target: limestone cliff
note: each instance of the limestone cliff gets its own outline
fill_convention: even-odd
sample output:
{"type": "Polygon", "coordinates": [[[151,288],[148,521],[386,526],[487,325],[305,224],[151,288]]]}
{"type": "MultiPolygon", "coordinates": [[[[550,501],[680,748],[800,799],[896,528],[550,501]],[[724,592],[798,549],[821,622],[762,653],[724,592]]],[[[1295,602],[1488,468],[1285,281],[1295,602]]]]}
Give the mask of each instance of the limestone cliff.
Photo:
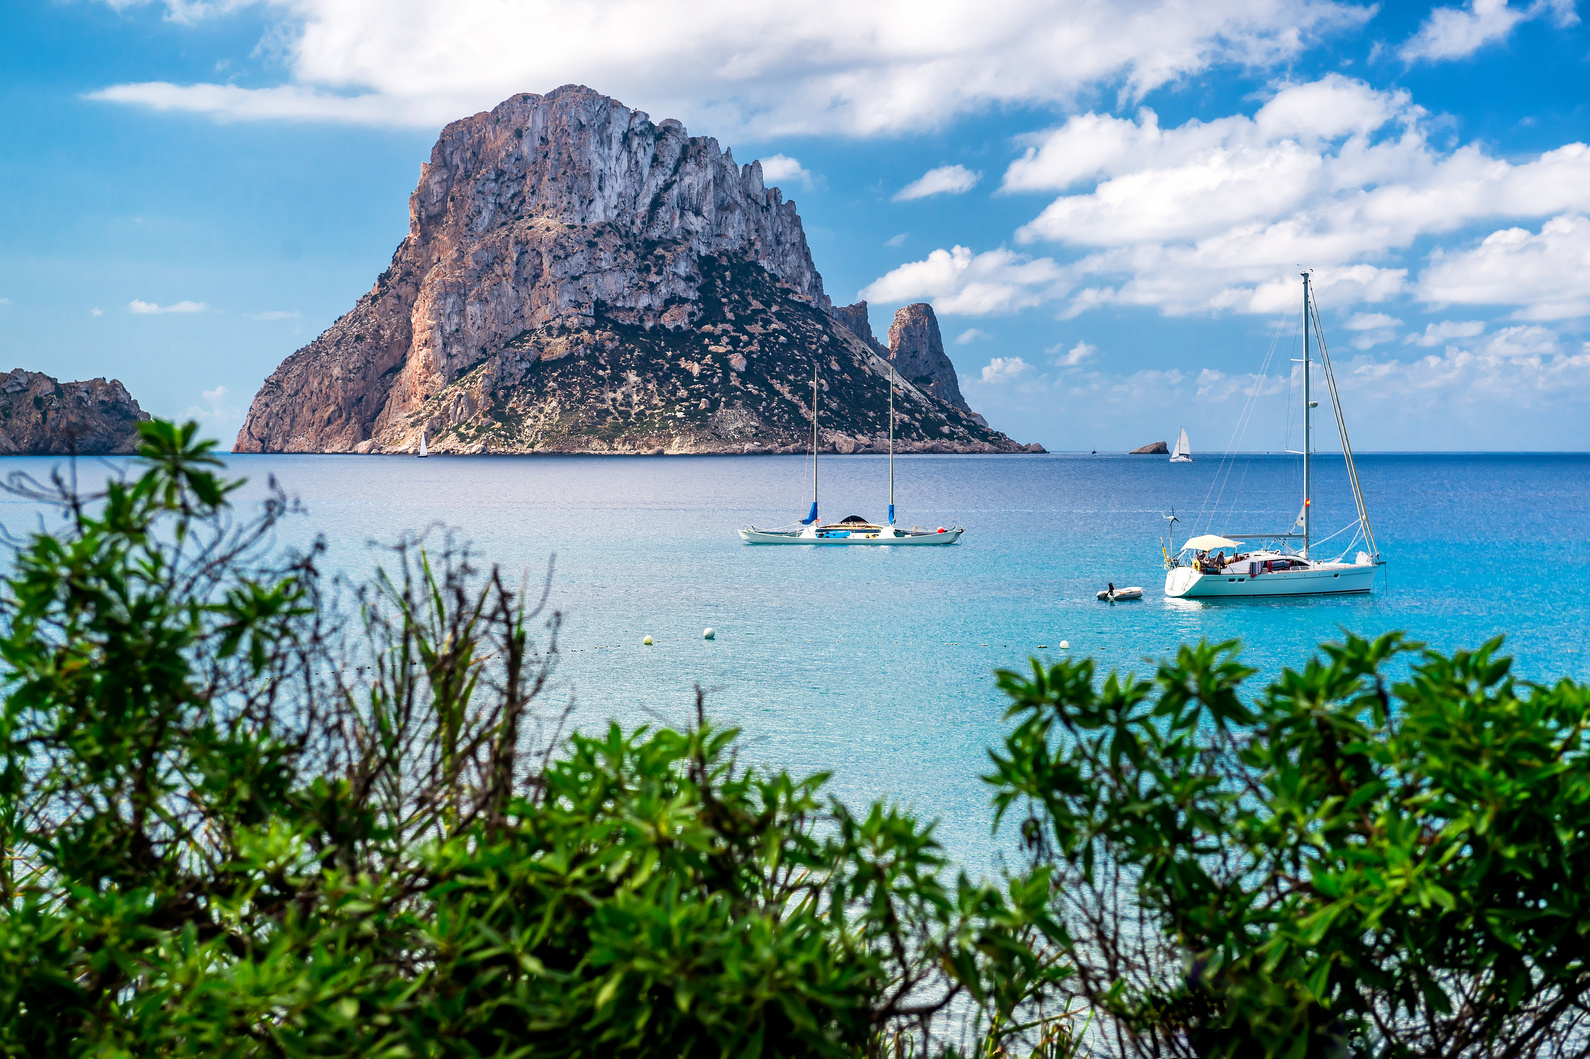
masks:
{"type": "MultiPolygon", "coordinates": [[[[847,452],[874,447],[886,427],[887,371],[874,349],[836,319],[811,257],[794,204],[764,185],[759,163],[741,167],[710,138],[690,137],[676,120],[659,123],[585,87],[566,86],[544,96],[523,94],[444,129],[410,199],[410,232],[371,291],[315,341],[287,358],[258,392],[237,440],[237,451],[410,451],[423,433],[436,452],[802,451],[810,436],[812,379],[816,373],[823,448],[847,452]]],[[[1022,448],[902,370],[900,437],[906,450],[1017,451],[1022,448]]]]}
{"type": "Polygon", "coordinates": [[[915,303],[904,307],[897,312],[889,332],[889,354],[899,372],[925,391],[967,414],[972,414],[960,391],[953,365],[944,351],[940,330],[932,306],[926,303],[915,303]]]}
{"type": "Polygon", "coordinates": [[[61,383],[50,376],[18,368],[0,375],[0,455],[130,454],[138,448],[137,422],[150,419],[118,380],[97,379],[61,383]]]}

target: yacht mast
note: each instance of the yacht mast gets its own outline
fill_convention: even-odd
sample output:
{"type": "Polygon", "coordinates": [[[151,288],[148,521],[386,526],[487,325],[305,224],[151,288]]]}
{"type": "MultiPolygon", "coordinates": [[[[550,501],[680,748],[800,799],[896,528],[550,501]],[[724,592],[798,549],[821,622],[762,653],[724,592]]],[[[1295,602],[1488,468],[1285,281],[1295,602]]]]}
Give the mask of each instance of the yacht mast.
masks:
{"type": "Polygon", "coordinates": [[[891,352],[891,361],[888,365],[889,377],[889,485],[888,522],[891,527],[895,524],[894,480],[894,403],[893,399],[894,393],[893,376],[894,372],[891,352]]]}
{"type": "Polygon", "coordinates": [[[812,428],[813,484],[813,497],[811,519],[814,524],[818,519],[818,369],[814,361],[813,387],[812,428]]]}
{"type": "Polygon", "coordinates": [[[1310,357],[1310,345],[1309,326],[1311,322],[1309,310],[1310,302],[1310,275],[1306,270],[1302,275],[1304,287],[1304,347],[1303,370],[1304,431],[1303,446],[1303,542],[1302,557],[1308,559],[1310,538],[1311,492],[1310,465],[1312,445],[1311,426],[1310,357]]]}

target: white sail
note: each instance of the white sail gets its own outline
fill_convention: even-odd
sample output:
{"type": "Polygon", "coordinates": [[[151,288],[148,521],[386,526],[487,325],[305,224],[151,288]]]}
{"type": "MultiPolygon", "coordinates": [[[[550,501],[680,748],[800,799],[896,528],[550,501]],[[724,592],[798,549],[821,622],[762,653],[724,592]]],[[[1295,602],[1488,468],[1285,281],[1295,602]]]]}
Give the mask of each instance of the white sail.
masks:
{"type": "Polygon", "coordinates": [[[1170,458],[1174,462],[1191,462],[1190,444],[1186,430],[1182,428],[1170,458]]]}
{"type": "Polygon", "coordinates": [[[418,456],[423,457],[428,457],[428,450],[425,432],[422,427],[418,456]]]}

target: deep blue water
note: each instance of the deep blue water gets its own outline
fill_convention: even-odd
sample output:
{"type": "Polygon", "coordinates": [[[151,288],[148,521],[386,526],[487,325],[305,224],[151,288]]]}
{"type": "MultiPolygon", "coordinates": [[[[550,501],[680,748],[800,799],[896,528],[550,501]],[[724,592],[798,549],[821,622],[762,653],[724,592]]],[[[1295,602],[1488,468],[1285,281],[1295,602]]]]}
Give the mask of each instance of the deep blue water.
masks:
{"type": "MultiPolygon", "coordinates": [[[[965,525],[968,533],[955,547],[922,549],[746,547],[734,532],[741,524],[785,525],[806,510],[809,466],[802,458],[435,457],[237,456],[230,467],[260,484],[272,473],[309,509],[283,536],[325,535],[333,564],[355,570],[377,561],[369,547],[439,522],[457,528],[480,556],[537,578],[554,556],[553,603],[564,615],[556,702],[574,696],[576,726],[689,721],[697,682],[709,691],[709,712],[744,729],[746,758],[800,771],[831,770],[834,792],[850,800],[891,796],[941,820],[941,838],[972,867],[989,857],[987,792],[978,779],[1004,726],[993,670],[1056,654],[1061,641],[1109,666],[1151,671],[1152,661],[1186,640],[1239,638],[1262,678],[1303,662],[1320,639],[1401,629],[1443,650],[1474,646],[1502,632],[1524,677],[1590,679],[1590,455],[1362,455],[1359,469],[1386,570],[1373,596],[1204,604],[1164,599],[1159,544],[1171,507],[1183,518],[1176,531],[1282,531],[1299,508],[1296,457],[1244,456],[1223,467],[1215,458],[1173,467],[1161,456],[910,457],[897,461],[897,502],[902,525],[965,525]],[[1093,599],[1107,581],[1145,588],[1144,602],[1109,606],[1093,599]]],[[[824,517],[883,514],[887,469],[882,457],[848,457],[823,461],[824,517]]],[[[1341,462],[1323,456],[1316,462],[1316,537],[1351,521],[1351,505],[1341,462]]],[[[27,528],[34,513],[11,503],[0,514],[12,532],[27,528]]],[[[0,470],[47,470],[48,461],[9,459],[0,470]]]]}

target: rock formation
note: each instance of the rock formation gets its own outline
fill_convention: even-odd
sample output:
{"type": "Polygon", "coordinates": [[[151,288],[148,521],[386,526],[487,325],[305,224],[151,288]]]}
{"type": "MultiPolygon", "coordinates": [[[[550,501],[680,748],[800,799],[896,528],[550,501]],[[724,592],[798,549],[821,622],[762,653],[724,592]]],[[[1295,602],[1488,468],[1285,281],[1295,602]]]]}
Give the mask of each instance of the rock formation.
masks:
{"type": "MultiPolygon", "coordinates": [[[[811,258],[794,204],[764,185],[759,163],[741,167],[710,138],[690,137],[676,120],[660,122],[584,87],[566,86],[544,96],[525,94],[444,128],[410,200],[410,232],[371,291],[311,344],[288,357],[257,393],[236,444],[237,451],[411,452],[423,433],[434,452],[695,452],[804,451],[810,440],[813,376],[817,376],[822,449],[840,452],[881,449],[887,429],[887,370],[876,350],[836,317],[811,258]]],[[[1023,451],[966,409],[953,378],[901,369],[897,429],[903,451],[1023,451]]]]}
{"type": "Polygon", "coordinates": [[[940,330],[932,306],[926,303],[915,303],[899,309],[889,330],[889,354],[898,371],[918,387],[967,414],[972,414],[960,391],[953,365],[944,351],[940,330]]]}
{"type": "Polygon", "coordinates": [[[889,349],[877,340],[871,328],[867,302],[863,300],[851,305],[832,308],[831,313],[835,318],[878,355],[885,357],[889,356],[889,349]]]}
{"type": "Polygon", "coordinates": [[[1134,454],[1169,455],[1169,448],[1167,442],[1163,441],[1157,441],[1140,447],[1131,451],[1129,454],[1134,454]]]}
{"type": "Polygon", "coordinates": [[[0,375],[0,455],[131,454],[138,448],[137,422],[150,419],[118,380],[96,379],[62,383],[49,376],[19,368],[0,375]]]}

